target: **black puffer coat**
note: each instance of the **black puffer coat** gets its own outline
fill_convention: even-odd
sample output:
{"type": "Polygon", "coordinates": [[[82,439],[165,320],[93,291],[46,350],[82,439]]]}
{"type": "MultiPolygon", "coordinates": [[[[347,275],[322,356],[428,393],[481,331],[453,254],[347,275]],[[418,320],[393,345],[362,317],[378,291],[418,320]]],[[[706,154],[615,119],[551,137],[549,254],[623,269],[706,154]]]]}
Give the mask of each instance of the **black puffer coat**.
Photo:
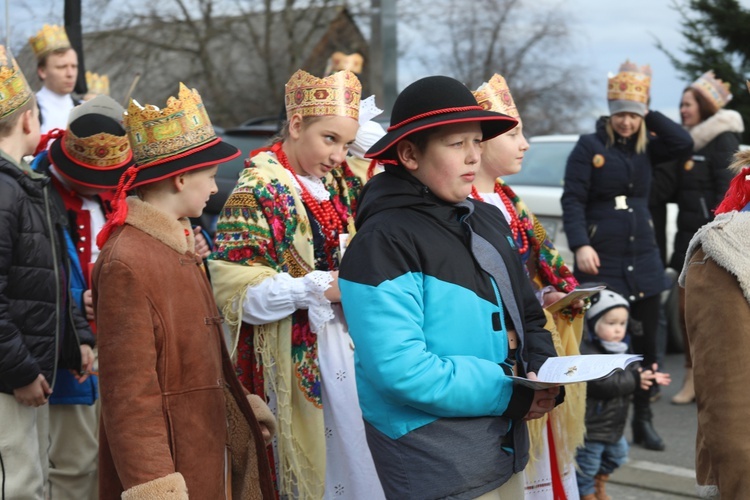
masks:
{"type": "Polygon", "coordinates": [[[609,117],[602,117],[597,123],[597,133],[581,136],[567,161],[563,194],[561,199],[564,227],[570,247],[573,251],[585,245],[591,245],[598,254],[601,265],[597,276],[584,273],[576,267],[575,275],[579,282],[595,281],[604,282],[632,302],[656,295],[665,289],[664,268],[660,255],[648,206],[652,180],[652,164],[687,156],[692,150],[693,143],[688,133],[677,124],[657,111],[650,111],[643,120],[651,135],[645,153],[635,153],[635,138],[623,139],[618,136],[614,144],[609,147],[605,125],[609,117]]]}
{"type": "MultiPolygon", "coordinates": [[[[628,412],[631,396],[640,385],[639,363],[632,363],[622,371],[618,371],[614,374],[604,379],[587,382],[586,415],[585,414],[586,439],[609,443],[616,443],[623,435],[628,416],[628,412]]],[[[585,337],[581,345],[581,354],[608,354],[601,345],[585,337]]]]}
{"type": "Polygon", "coordinates": [[[0,156],[0,392],[12,394],[13,390],[32,383],[41,372],[52,386],[57,368],[81,369],[80,342],[94,346],[94,338],[85,319],[75,306],[67,287],[67,261],[64,237],[65,216],[56,211],[51,199],[49,178],[28,175],[4,158],[0,156]]]}
{"type": "Polygon", "coordinates": [[[695,144],[695,151],[691,158],[679,165],[678,173],[677,196],[679,211],[677,222],[678,231],[675,237],[674,252],[670,260],[670,266],[678,272],[682,270],[688,245],[693,236],[698,229],[713,219],[713,211],[722,200],[734,175],[728,168],[734,154],[738,151],[741,137],[744,127],[741,115],[734,110],[721,110],[689,130],[695,144]]]}

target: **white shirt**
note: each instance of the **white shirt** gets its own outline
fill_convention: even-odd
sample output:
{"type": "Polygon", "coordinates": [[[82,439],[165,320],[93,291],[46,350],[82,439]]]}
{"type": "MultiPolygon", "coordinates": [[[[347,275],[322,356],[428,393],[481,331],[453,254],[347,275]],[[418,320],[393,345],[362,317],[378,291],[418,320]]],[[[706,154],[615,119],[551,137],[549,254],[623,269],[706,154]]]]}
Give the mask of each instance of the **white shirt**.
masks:
{"type": "Polygon", "coordinates": [[[41,133],[43,134],[54,128],[66,129],[70,111],[75,107],[73,99],[70,94],[60,95],[51,91],[47,87],[43,86],[36,94],[36,96],[42,117],[43,122],[41,128],[41,133]]]}

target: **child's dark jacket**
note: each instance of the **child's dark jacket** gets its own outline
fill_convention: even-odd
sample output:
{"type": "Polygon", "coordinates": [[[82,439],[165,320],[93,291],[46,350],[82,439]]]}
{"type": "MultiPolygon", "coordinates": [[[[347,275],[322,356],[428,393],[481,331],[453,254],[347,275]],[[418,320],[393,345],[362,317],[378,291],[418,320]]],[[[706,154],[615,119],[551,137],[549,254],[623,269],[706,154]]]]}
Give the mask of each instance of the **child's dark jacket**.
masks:
{"type": "MultiPolygon", "coordinates": [[[[609,443],[616,443],[623,435],[628,413],[631,396],[640,385],[639,363],[631,363],[624,371],[618,371],[608,378],[587,382],[586,414],[585,419],[587,440],[599,441],[609,443]]],[[[609,354],[601,345],[584,337],[581,347],[581,354],[609,354]]]]}
{"type": "Polygon", "coordinates": [[[64,236],[65,217],[56,211],[51,200],[49,178],[27,174],[3,155],[0,155],[0,280],[0,392],[12,394],[13,390],[28,385],[42,373],[54,389],[54,373],[57,368],[81,369],[80,344],[95,345],[87,322],[75,305],[69,292],[64,236]]]}

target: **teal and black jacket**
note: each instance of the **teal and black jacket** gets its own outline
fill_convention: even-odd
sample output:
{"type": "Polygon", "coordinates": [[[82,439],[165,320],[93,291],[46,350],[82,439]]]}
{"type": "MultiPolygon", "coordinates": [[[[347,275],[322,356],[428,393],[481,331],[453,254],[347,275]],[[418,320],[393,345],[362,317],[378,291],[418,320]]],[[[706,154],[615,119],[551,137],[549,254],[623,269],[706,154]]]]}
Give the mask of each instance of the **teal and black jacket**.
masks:
{"type": "MultiPolygon", "coordinates": [[[[380,457],[381,448],[371,440],[374,436],[389,449],[388,439],[405,446],[397,452],[400,467],[432,446],[408,441],[411,433],[419,433],[436,424],[444,427],[439,436],[453,436],[451,429],[458,429],[462,439],[443,443],[459,455],[458,441],[470,454],[490,445],[496,453],[512,454],[510,471],[495,470],[500,457],[492,458],[488,477],[460,487],[474,495],[501,485],[511,473],[523,469],[528,457],[528,439],[525,424],[520,420],[528,411],[534,395],[531,390],[513,384],[509,377],[507,328],[514,328],[504,309],[496,282],[482,270],[472,255],[469,238],[462,218],[497,250],[508,268],[508,275],[524,325],[525,332],[515,358],[520,374],[537,370],[548,357],[556,355],[549,332],[544,329],[545,317],[512,244],[511,232],[501,212],[494,206],[474,201],[474,210],[441,201],[415,178],[398,166],[388,166],[385,172],[373,178],[363,189],[357,221],[357,232],[343,257],[339,278],[343,306],[355,348],[355,366],[360,403],[368,431],[368,440],[382,481],[385,457],[380,457]],[[465,427],[479,424],[486,428],[488,423],[499,424],[499,435],[486,436],[465,427]]],[[[453,467],[455,461],[470,458],[450,455],[441,466],[453,467]]],[[[458,490],[433,491],[434,496],[460,495],[458,490]]],[[[483,464],[474,457],[471,473],[482,472],[483,464]]],[[[402,495],[405,490],[396,488],[390,491],[402,495]]],[[[412,478],[404,478],[403,485],[414,482],[412,478]]],[[[389,484],[383,484],[388,496],[389,484]]]]}

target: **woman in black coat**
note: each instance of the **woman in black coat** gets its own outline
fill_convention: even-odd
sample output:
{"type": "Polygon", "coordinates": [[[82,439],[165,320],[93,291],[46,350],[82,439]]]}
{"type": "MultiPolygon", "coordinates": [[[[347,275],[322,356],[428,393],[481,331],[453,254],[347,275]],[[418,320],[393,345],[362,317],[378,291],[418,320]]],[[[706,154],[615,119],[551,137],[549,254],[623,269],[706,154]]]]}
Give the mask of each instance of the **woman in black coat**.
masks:
{"type": "MultiPolygon", "coordinates": [[[[744,126],[742,117],[737,111],[722,109],[732,98],[728,85],[715,77],[712,71],[708,71],[683,91],[680,106],[680,110],[683,127],[689,132],[694,142],[694,152],[691,158],[681,164],[678,173],[677,197],[679,212],[673,253],[669,265],[680,274],[682,270],[689,242],[698,229],[713,219],[713,211],[724,196],[734,174],[727,168],[738,150],[744,126]]],[[[684,289],[680,287],[680,307],[686,364],[685,378],[682,388],[672,399],[673,404],[688,404],[695,400],[691,359],[684,322],[684,308],[685,300],[684,289]]]]}
{"type": "MultiPolygon", "coordinates": [[[[562,201],[564,225],[569,244],[576,257],[574,273],[579,282],[602,281],[629,300],[632,318],[641,323],[643,334],[633,339],[633,349],[644,356],[644,366],[650,367],[656,363],[658,318],[660,304],[659,295],[666,287],[664,272],[648,206],[653,164],[685,156],[692,150],[692,141],[688,133],[661,113],[647,110],[650,68],[639,68],[628,61],[609,82],[608,98],[611,115],[599,118],[595,133],[581,136],[567,163],[562,201]]],[[[649,449],[663,450],[665,445],[652,426],[649,393],[638,389],[634,399],[633,440],[649,449]]]]}

